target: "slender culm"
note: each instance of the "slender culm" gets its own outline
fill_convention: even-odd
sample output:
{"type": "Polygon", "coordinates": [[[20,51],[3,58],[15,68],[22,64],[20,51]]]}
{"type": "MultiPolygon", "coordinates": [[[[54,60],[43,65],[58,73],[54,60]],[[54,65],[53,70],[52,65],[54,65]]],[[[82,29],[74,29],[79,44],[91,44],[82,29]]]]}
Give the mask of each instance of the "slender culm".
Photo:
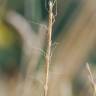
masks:
{"type": "Polygon", "coordinates": [[[49,1],[49,12],[48,25],[47,39],[47,48],[45,58],[46,69],[44,70],[46,71],[45,74],[45,78],[44,91],[44,96],[47,96],[48,94],[48,86],[49,72],[50,58],[51,52],[51,44],[52,40],[51,42],[52,32],[53,18],[53,14],[52,10],[53,12],[52,8],[53,10],[53,5],[51,1],[49,1]]]}

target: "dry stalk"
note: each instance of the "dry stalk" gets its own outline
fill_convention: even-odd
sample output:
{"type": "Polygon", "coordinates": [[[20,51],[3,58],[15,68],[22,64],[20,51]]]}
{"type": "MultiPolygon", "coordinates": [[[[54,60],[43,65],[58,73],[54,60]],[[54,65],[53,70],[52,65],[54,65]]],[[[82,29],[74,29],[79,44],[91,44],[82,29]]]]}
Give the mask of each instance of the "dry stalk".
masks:
{"type": "Polygon", "coordinates": [[[50,63],[51,51],[52,39],[51,41],[52,33],[52,28],[54,21],[53,23],[54,19],[53,10],[55,0],[54,2],[50,1],[49,2],[49,9],[48,13],[49,11],[48,25],[47,39],[47,46],[45,58],[45,65],[46,67],[45,72],[46,70],[45,74],[45,78],[44,91],[44,96],[47,96],[48,94],[48,87],[49,73],[49,67],[50,63]]]}
{"type": "Polygon", "coordinates": [[[94,96],[96,96],[96,86],[93,75],[92,74],[89,64],[87,62],[86,67],[89,73],[89,76],[88,77],[94,89],[94,96]]]}

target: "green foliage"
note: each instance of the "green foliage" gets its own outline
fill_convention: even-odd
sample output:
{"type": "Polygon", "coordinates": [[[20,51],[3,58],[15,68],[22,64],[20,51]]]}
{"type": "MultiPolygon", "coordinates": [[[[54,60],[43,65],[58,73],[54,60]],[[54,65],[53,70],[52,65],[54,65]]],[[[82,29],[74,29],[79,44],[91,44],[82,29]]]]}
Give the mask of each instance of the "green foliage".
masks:
{"type": "Polygon", "coordinates": [[[22,14],[24,14],[24,1],[26,0],[8,0],[7,4],[10,9],[13,9],[17,11],[22,14]]]}
{"type": "Polygon", "coordinates": [[[4,22],[5,23],[1,23],[0,26],[0,70],[4,72],[10,72],[16,70],[18,69],[16,68],[18,68],[20,64],[21,52],[22,44],[21,43],[21,39],[19,35],[20,34],[17,34],[16,30],[11,27],[11,26],[4,22]]]}

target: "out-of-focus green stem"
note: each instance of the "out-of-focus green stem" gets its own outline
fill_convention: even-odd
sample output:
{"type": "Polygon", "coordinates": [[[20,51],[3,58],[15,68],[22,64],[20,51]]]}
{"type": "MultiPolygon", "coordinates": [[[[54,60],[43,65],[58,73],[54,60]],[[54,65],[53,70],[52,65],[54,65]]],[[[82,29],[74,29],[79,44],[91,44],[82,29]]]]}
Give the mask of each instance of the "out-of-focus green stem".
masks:
{"type": "Polygon", "coordinates": [[[41,0],[26,0],[25,3],[25,15],[31,22],[35,22],[38,23],[42,20],[42,16],[41,7],[42,9],[41,4],[41,0]]]}
{"type": "Polygon", "coordinates": [[[0,3],[0,23],[5,16],[6,11],[7,7],[7,1],[6,0],[2,0],[0,3]]]}

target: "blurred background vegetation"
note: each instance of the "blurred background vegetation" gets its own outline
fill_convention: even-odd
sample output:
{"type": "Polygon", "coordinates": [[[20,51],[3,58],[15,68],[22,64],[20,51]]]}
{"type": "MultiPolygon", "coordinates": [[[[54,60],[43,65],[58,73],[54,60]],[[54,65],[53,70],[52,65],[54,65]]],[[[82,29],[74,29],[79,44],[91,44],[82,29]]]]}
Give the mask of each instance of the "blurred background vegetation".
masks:
{"type": "MultiPolygon", "coordinates": [[[[48,21],[48,4],[49,0],[0,0],[0,87],[0,96],[39,96],[43,96],[44,86],[44,80],[45,65],[44,57],[45,59],[46,41],[46,36],[48,21]]],[[[57,14],[55,18],[55,22],[53,26],[52,39],[52,53],[49,77],[50,75],[49,81],[49,85],[48,96],[92,96],[94,92],[94,90],[88,77],[88,71],[86,67],[86,63],[88,62],[90,64],[94,79],[96,79],[96,51],[96,14],[95,16],[96,9],[95,4],[96,6],[96,0],[56,0],[57,4],[54,9],[54,14],[55,16],[56,10],[57,14]],[[56,9],[57,6],[57,11],[56,9]]]]}

